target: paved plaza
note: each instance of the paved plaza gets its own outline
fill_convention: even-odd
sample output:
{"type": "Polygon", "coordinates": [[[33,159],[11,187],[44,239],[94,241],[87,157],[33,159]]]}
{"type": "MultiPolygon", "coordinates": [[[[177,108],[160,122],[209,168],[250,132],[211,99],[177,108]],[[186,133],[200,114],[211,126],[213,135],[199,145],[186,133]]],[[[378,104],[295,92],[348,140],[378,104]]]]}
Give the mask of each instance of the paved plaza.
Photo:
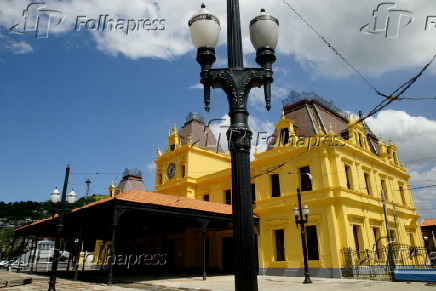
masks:
{"type": "MultiPolygon", "coordinates": [[[[79,290],[93,291],[114,290],[120,291],[139,290],[149,290],[153,291],[168,290],[197,290],[230,291],[234,290],[234,277],[230,275],[225,276],[215,276],[209,277],[204,282],[201,277],[167,278],[135,277],[135,281],[130,280],[110,286],[103,284],[77,281],[77,282],[61,278],[57,280],[56,289],[60,291],[79,290]]],[[[436,284],[420,282],[393,282],[373,280],[358,279],[340,279],[312,278],[313,284],[302,284],[303,278],[289,277],[263,276],[258,276],[259,291],[318,290],[316,291],[345,290],[392,291],[430,290],[436,291],[436,284]]],[[[0,281],[7,279],[19,279],[32,278],[32,283],[24,285],[2,288],[0,287],[1,290],[22,291],[44,291],[48,289],[48,277],[39,275],[31,275],[24,273],[20,273],[0,271],[0,281]]]]}

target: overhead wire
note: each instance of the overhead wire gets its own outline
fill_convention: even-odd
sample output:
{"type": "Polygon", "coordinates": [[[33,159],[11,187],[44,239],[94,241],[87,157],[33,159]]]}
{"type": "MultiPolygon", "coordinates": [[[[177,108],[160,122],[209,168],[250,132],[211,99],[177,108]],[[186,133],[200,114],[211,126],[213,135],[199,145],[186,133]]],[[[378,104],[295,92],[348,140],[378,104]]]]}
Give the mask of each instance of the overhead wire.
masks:
{"type": "Polygon", "coordinates": [[[422,189],[427,188],[436,187],[436,185],[428,185],[430,186],[425,186],[415,187],[408,189],[404,189],[407,190],[411,190],[422,189]]]}
{"type": "Polygon", "coordinates": [[[122,173],[119,172],[95,172],[85,173],[75,172],[71,172],[70,175],[117,175],[122,173]]]}
{"type": "Polygon", "coordinates": [[[357,123],[363,122],[367,118],[373,115],[389,105],[396,100],[436,100],[436,97],[426,98],[407,98],[399,97],[415,83],[417,79],[421,76],[434,60],[436,57],[436,53],[433,57],[421,70],[418,74],[397,88],[392,94],[388,95],[383,93],[379,90],[349,61],[323,36],[319,33],[317,29],[306,20],[287,0],[282,0],[284,4],[288,6],[291,11],[308,27],[339,57],[345,62],[347,66],[351,68],[375,93],[385,98],[385,99],[372,109],[368,115],[360,118],[357,123]],[[400,92],[396,94],[399,90],[400,92]]]}
{"type": "Polygon", "coordinates": [[[284,0],[281,0],[285,3],[284,4],[288,6],[300,19],[302,21],[332,50],[338,56],[363,80],[366,84],[372,88],[376,94],[384,96],[378,89],[351,64],[334,46],[329,42],[310,24],[304,19],[300,13],[296,11],[296,9],[292,7],[288,1],[284,0]]]}
{"type": "Polygon", "coordinates": [[[413,98],[407,97],[403,97],[398,99],[399,100],[436,100],[436,97],[421,97],[415,98],[411,97],[413,98]]]}
{"type": "MultiPolygon", "coordinates": [[[[348,60],[323,36],[319,33],[317,29],[312,25],[286,0],[282,0],[284,4],[288,6],[302,22],[320,38],[335,54],[345,62],[347,66],[351,68],[376,94],[386,98],[373,108],[368,115],[359,119],[358,122],[361,122],[378,112],[396,100],[436,100],[436,97],[424,98],[415,98],[399,97],[407,90],[408,90],[425,71],[430,65],[436,57],[436,53],[433,57],[421,70],[418,74],[397,88],[392,94],[388,95],[383,93],[379,90],[348,60]],[[395,95],[398,91],[399,93],[395,95]]],[[[262,170],[257,174],[250,178],[253,179],[272,172],[275,170],[280,168],[306,152],[300,154],[278,165],[262,170]]],[[[112,175],[121,173],[105,173],[97,172],[95,173],[72,173],[70,174],[93,175],[102,175],[107,174],[112,175]]],[[[419,187],[409,189],[408,190],[432,187],[436,185],[419,187]]]]}
{"type": "MultiPolygon", "coordinates": [[[[274,171],[282,167],[286,164],[290,162],[299,157],[305,153],[309,151],[305,151],[290,159],[276,166],[267,168],[260,171],[255,175],[250,178],[252,179],[265,175],[272,173],[279,173],[281,172],[276,172],[274,171]]],[[[436,187],[436,185],[428,185],[426,186],[422,186],[412,187],[400,189],[390,189],[393,191],[397,192],[408,191],[429,188],[436,187]]],[[[368,190],[371,193],[375,193],[379,187],[375,185],[371,185],[368,190]]],[[[347,173],[345,172],[347,171],[343,170],[341,171],[333,172],[329,173],[332,174],[337,175],[347,173]]],[[[357,172],[352,175],[359,175],[359,173],[358,169],[353,167],[352,169],[351,167],[352,172],[357,172]]],[[[366,187],[361,187],[359,184],[358,188],[360,192],[364,191],[368,188],[366,187]]],[[[323,178],[327,173],[319,177],[314,178],[311,180],[318,180],[323,178]]],[[[392,186],[391,184],[391,188],[393,188],[392,186]]],[[[373,195],[375,194],[371,194],[369,195],[373,195]]]]}
{"type": "Polygon", "coordinates": [[[394,101],[397,100],[401,100],[400,97],[407,90],[416,82],[418,78],[422,76],[422,75],[427,69],[429,67],[436,57],[436,53],[431,60],[421,69],[419,73],[408,81],[406,82],[398,88],[384,100],[381,102],[365,116],[360,118],[357,122],[357,123],[362,122],[367,118],[382,110],[382,109],[386,107],[394,101]]]}

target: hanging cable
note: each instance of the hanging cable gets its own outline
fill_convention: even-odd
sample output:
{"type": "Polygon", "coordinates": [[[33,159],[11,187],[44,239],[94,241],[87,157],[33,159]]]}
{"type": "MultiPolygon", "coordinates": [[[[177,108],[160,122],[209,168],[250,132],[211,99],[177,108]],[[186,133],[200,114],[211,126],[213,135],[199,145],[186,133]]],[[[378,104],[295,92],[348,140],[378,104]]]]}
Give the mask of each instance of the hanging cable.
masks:
{"type": "Polygon", "coordinates": [[[364,82],[378,95],[380,95],[386,97],[386,95],[382,93],[365,77],[358,70],[332,45],[310,24],[303,18],[301,14],[300,14],[292,7],[288,1],[284,0],[282,0],[284,3],[286,5],[299,17],[301,21],[305,23],[305,25],[309,27],[329,48],[347,64],[364,82]]]}
{"type": "Polygon", "coordinates": [[[368,115],[363,117],[359,119],[357,123],[362,122],[367,118],[382,110],[384,108],[390,104],[395,100],[419,100],[436,99],[436,97],[432,98],[402,98],[400,97],[405,91],[409,89],[430,65],[436,57],[436,53],[433,57],[421,70],[417,75],[406,82],[396,89],[393,93],[389,95],[385,94],[380,91],[361,73],[330,43],[307,21],[303,17],[295,8],[293,8],[289,2],[285,0],[282,0],[284,4],[288,6],[300,20],[316,34],[326,45],[352,69],[377,95],[387,98],[377,105],[368,115]],[[396,96],[395,94],[399,91],[400,91],[396,96]]]}
{"type": "Polygon", "coordinates": [[[373,109],[371,111],[369,114],[361,118],[357,121],[357,123],[362,122],[367,118],[382,110],[384,108],[396,100],[401,100],[400,97],[406,90],[408,90],[427,69],[429,67],[436,57],[436,53],[431,60],[421,69],[419,73],[408,81],[406,82],[394,91],[391,95],[387,96],[387,99],[386,99],[381,102],[373,109]]]}
{"type": "Polygon", "coordinates": [[[403,97],[398,99],[399,100],[436,100],[436,97],[429,97],[413,98],[403,97]]]}
{"type": "Polygon", "coordinates": [[[428,186],[415,187],[408,189],[405,190],[413,190],[427,188],[436,187],[436,185],[430,185],[428,186]]]}

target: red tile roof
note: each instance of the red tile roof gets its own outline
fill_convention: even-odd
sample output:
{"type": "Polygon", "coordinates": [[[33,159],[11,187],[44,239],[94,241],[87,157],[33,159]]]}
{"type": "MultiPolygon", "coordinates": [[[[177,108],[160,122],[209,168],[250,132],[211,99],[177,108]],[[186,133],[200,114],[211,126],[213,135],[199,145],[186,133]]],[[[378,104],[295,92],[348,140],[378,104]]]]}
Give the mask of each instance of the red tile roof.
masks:
{"type": "Polygon", "coordinates": [[[22,226],[16,229],[15,231],[21,230],[21,229],[29,227],[40,223],[46,221],[50,220],[54,218],[58,217],[57,213],[56,215],[53,216],[55,217],[51,217],[39,220],[34,222],[27,225],[22,226]]]}
{"type": "Polygon", "coordinates": [[[232,206],[227,204],[210,202],[205,201],[201,200],[188,198],[184,197],[178,197],[171,195],[154,192],[135,190],[130,190],[119,194],[115,196],[115,200],[125,201],[144,204],[150,204],[162,206],[166,206],[175,208],[190,209],[209,212],[221,214],[232,214],[232,206]]]}
{"type": "Polygon", "coordinates": [[[435,226],[436,224],[436,218],[432,219],[424,219],[421,224],[421,227],[430,226],[435,226]]]}
{"type": "MultiPolygon", "coordinates": [[[[80,208],[73,209],[72,212],[74,212],[89,208],[95,205],[108,202],[112,200],[116,200],[136,203],[170,207],[184,209],[189,209],[202,211],[219,214],[232,214],[232,206],[227,204],[210,202],[183,197],[178,197],[171,195],[154,192],[137,190],[128,190],[130,191],[123,192],[113,197],[109,197],[86,205],[80,208]]],[[[52,219],[51,217],[46,219],[43,219],[17,229],[18,230],[52,219]]]]}

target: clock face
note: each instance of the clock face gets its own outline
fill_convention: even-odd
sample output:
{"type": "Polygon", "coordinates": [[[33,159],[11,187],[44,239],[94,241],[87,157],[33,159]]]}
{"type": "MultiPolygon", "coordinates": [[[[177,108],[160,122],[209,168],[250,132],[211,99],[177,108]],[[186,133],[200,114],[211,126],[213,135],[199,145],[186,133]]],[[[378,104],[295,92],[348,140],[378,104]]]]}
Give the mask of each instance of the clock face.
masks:
{"type": "Polygon", "coordinates": [[[171,179],[174,177],[176,169],[176,167],[175,163],[170,163],[167,169],[167,176],[170,180],[171,179]]]}

